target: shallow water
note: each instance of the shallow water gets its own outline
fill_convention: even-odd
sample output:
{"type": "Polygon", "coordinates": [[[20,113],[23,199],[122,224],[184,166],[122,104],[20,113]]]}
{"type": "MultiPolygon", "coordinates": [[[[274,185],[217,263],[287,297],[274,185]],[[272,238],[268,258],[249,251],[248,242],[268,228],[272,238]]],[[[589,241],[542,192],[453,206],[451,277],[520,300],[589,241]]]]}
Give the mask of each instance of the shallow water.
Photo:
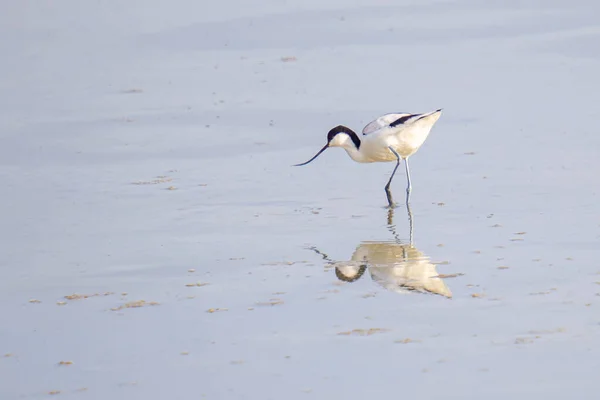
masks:
{"type": "MultiPolygon", "coordinates": [[[[165,5],[144,2],[88,4],[68,0],[59,4],[8,3],[0,6],[0,52],[10,56],[0,67],[0,179],[3,189],[0,232],[0,399],[38,399],[58,391],[61,398],[124,399],[204,398],[208,399],[385,398],[399,395],[424,399],[595,398],[595,381],[599,363],[600,303],[598,161],[598,5],[590,1],[401,2],[398,6],[355,0],[338,2],[196,4],[185,0],[165,5]],[[389,214],[383,189],[394,164],[356,165],[339,149],[329,150],[308,166],[293,169],[323,146],[328,129],[341,123],[357,130],[385,112],[423,112],[442,107],[444,112],[424,146],[410,159],[413,187],[410,216],[403,204],[389,214]]],[[[397,199],[402,198],[406,181],[400,172],[391,187],[397,199]]]]}

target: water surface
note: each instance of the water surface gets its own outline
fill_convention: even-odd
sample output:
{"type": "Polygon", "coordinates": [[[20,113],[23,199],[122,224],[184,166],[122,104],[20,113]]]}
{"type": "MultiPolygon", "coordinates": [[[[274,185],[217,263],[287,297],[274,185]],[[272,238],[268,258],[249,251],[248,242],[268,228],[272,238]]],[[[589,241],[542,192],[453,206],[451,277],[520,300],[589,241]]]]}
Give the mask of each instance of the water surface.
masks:
{"type": "MultiPolygon", "coordinates": [[[[0,6],[0,52],[11,56],[0,67],[0,180],[2,184],[0,284],[0,398],[36,400],[57,392],[61,398],[124,399],[204,398],[208,399],[387,398],[399,395],[424,399],[594,398],[600,328],[597,310],[600,305],[598,162],[598,5],[590,1],[402,2],[391,7],[384,2],[227,3],[206,5],[183,0],[167,5],[145,2],[92,4],[70,1],[55,4],[11,3],[0,6]],[[403,204],[389,214],[383,189],[394,164],[354,164],[340,148],[328,151],[307,167],[293,168],[323,146],[328,129],[341,123],[356,130],[386,112],[425,112],[439,108],[445,110],[424,146],[410,159],[413,182],[411,217],[403,204]]],[[[391,189],[400,200],[406,183],[399,173],[391,189]]]]}

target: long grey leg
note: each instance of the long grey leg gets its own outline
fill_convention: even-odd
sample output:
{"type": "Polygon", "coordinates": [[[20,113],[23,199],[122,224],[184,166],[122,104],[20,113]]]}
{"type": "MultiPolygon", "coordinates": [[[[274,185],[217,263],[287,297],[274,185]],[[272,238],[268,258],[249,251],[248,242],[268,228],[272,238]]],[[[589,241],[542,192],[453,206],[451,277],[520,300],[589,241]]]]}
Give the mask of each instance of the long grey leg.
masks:
{"type": "Polygon", "coordinates": [[[396,156],[397,160],[397,163],[395,167],[385,188],[386,193],[388,202],[390,208],[394,207],[394,204],[391,192],[389,188],[395,173],[400,163],[400,157],[396,151],[391,147],[388,147],[392,153],[396,156]]]}
{"type": "Polygon", "coordinates": [[[406,194],[407,192],[406,199],[406,204],[408,204],[410,200],[410,196],[412,188],[410,176],[410,171],[409,169],[408,156],[405,160],[405,164],[407,180],[407,185],[406,194]]]}

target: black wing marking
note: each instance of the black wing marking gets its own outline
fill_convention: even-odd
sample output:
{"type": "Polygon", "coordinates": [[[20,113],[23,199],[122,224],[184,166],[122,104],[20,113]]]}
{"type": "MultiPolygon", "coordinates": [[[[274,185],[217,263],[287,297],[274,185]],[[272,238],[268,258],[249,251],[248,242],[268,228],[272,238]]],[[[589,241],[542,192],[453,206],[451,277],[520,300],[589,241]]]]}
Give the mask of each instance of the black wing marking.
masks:
{"type": "Polygon", "coordinates": [[[404,124],[404,123],[413,118],[416,117],[420,116],[420,114],[412,114],[404,116],[403,116],[400,118],[389,124],[391,125],[388,126],[393,127],[404,124]]]}

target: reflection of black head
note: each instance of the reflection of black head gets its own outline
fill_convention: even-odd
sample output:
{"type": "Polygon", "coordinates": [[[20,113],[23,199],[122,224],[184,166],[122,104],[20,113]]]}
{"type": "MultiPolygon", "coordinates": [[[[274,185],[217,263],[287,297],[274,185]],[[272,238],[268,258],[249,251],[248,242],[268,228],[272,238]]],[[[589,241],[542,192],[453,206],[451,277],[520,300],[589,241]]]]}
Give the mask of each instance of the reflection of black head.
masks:
{"type": "Polygon", "coordinates": [[[335,273],[337,278],[342,281],[350,283],[354,282],[362,277],[362,276],[366,270],[367,266],[365,265],[361,265],[358,270],[356,274],[349,276],[344,275],[338,267],[335,268],[335,273]]]}

